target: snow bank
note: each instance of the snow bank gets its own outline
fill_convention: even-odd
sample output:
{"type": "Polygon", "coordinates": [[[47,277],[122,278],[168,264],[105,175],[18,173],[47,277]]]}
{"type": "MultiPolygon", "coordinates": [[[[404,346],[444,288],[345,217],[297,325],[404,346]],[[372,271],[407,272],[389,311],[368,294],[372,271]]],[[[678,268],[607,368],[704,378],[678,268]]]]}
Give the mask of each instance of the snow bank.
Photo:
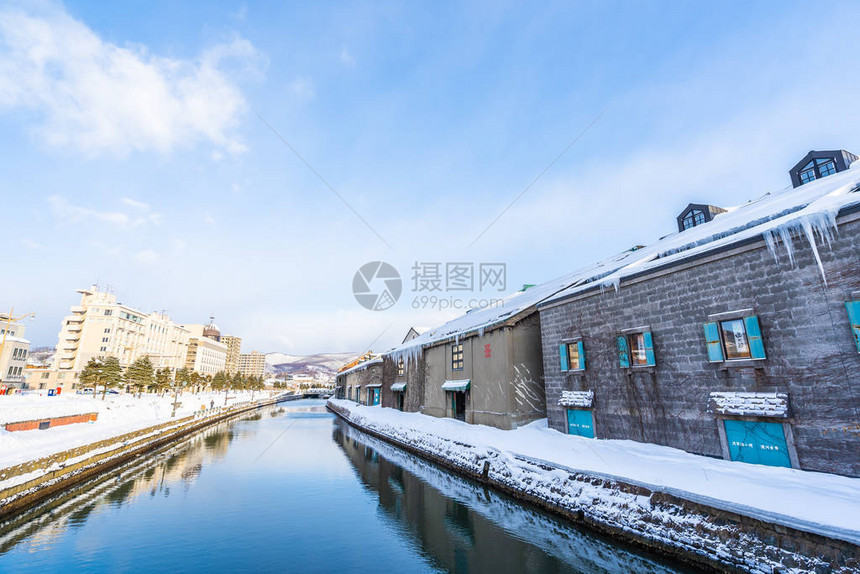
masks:
{"type": "Polygon", "coordinates": [[[500,457],[510,466],[516,469],[519,460],[541,462],[573,472],[581,472],[644,487],[765,521],[848,540],[856,545],[860,540],[860,479],[827,474],[733,462],[694,455],[673,448],[624,440],[597,440],[563,434],[548,428],[545,419],[511,431],[464,423],[450,418],[438,418],[386,408],[361,406],[347,400],[330,400],[332,406],[347,411],[357,424],[432,453],[445,452],[448,457],[461,457],[464,468],[474,463],[476,456],[500,457]],[[452,451],[451,443],[461,445],[460,452],[452,451]]]}
{"type": "MultiPolygon", "coordinates": [[[[140,399],[130,394],[110,395],[103,401],[100,397],[72,394],[53,397],[42,395],[0,395],[0,425],[10,422],[93,412],[98,412],[98,420],[92,423],[67,425],[48,429],[10,432],[0,427],[0,468],[4,468],[151,426],[172,420],[173,393],[162,396],[145,394],[140,399]]],[[[181,403],[176,412],[176,418],[188,416],[204,408],[209,408],[212,400],[216,406],[223,406],[225,395],[221,393],[182,394],[177,400],[181,403]]],[[[230,392],[227,406],[250,400],[252,392],[230,392]]],[[[266,397],[265,393],[255,392],[254,399],[266,397]]]]}

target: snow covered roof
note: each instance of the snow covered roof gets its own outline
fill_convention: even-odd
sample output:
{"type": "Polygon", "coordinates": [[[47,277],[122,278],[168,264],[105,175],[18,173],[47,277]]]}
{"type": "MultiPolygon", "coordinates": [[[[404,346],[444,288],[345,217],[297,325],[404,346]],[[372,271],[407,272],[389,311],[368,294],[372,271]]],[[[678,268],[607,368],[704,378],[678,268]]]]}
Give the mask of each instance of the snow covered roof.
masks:
{"type": "Polygon", "coordinates": [[[383,362],[383,356],[378,356],[373,359],[361,362],[350,368],[337,373],[337,376],[345,375],[365,368],[374,364],[378,364],[383,362]]]}
{"type": "Polygon", "coordinates": [[[856,162],[847,170],[800,186],[768,194],[741,206],[727,208],[726,212],[716,214],[712,220],[684,231],[671,234],[648,246],[638,246],[545,283],[505,296],[498,306],[472,310],[395,347],[386,354],[395,358],[417,355],[420,348],[473,333],[483,336],[484,330],[516,318],[540,305],[545,305],[598,286],[619,288],[623,279],[664,265],[677,263],[713,250],[754,238],[762,237],[776,260],[779,256],[778,241],[793,263],[793,239],[803,236],[812,245],[818,261],[818,241],[830,242],[836,227],[836,217],[841,209],[860,203],[860,193],[856,192],[860,181],[860,162],[856,162]]]}
{"type": "Polygon", "coordinates": [[[401,383],[395,383],[390,386],[390,390],[396,392],[400,392],[405,391],[407,383],[403,382],[399,382],[401,383]]]}
{"type": "Polygon", "coordinates": [[[755,416],[784,418],[788,416],[789,403],[787,393],[737,392],[710,392],[708,410],[716,414],[740,416],[755,416]]]}
{"type": "Polygon", "coordinates": [[[593,403],[594,391],[563,391],[561,396],[558,401],[558,405],[561,406],[585,408],[591,408],[593,403]]]}
{"type": "Polygon", "coordinates": [[[470,385],[470,379],[465,379],[463,380],[446,380],[441,386],[442,390],[451,391],[464,391],[469,389],[470,385]]]}
{"type": "Polygon", "coordinates": [[[836,216],[844,208],[860,204],[860,162],[855,162],[848,170],[808,183],[797,188],[788,188],[779,192],[766,194],[758,199],[715,215],[712,221],[667,236],[651,245],[628,252],[622,257],[611,258],[599,264],[595,273],[583,272],[580,280],[542,302],[546,304],[568,297],[591,287],[596,283],[604,287],[612,286],[617,289],[624,278],[662,266],[675,263],[730,245],[758,237],[762,238],[775,258],[779,258],[778,240],[793,264],[793,239],[804,238],[812,248],[823,277],[824,272],[818,252],[818,241],[829,244],[836,228],[836,216]]]}

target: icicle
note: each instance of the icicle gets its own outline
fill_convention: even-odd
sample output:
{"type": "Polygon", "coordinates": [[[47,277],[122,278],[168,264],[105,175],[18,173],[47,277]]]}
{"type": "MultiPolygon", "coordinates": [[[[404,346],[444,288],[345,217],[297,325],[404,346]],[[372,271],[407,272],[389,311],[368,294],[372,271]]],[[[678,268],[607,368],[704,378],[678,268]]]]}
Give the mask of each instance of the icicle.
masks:
{"type": "Polygon", "coordinates": [[[824,285],[827,286],[827,282],[824,269],[816,243],[812,225],[809,221],[805,220],[802,223],[803,228],[812,250],[820,271],[824,285]]]}
{"type": "Polygon", "coordinates": [[[776,249],[776,242],[774,234],[770,231],[765,231],[762,235],[769,251],[773,257],[775,262],[777,263],[779,262],[778,255],[776,249]]]}

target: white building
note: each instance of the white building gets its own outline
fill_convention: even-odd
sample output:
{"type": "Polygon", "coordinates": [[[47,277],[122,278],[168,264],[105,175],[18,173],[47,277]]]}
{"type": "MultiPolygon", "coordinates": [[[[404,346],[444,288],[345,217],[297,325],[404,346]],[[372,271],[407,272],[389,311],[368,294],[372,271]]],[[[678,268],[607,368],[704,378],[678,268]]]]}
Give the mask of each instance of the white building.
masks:
{"type": "Polygon", "coordinates": [[[221,371],[225,371],[228,351],[228,346],[221,342],[221,333],[217,326],[211,321],[206,325],[193,324],[184,326],[190,333],[190,337],[185,365],[187,369],[205,375],[213,375],[221,371]]]}
{"type": "Polygon", "coordinates": [[[23,324],[12,321],[8,314],[0,313],[0,389],[4,386],[20,388],[25,381],[25,373],[26,361],[30,345],[29,341],[23,338],[25,328],[23,324]]]}
{"type": "MultiPolygon", "coordinates": [[[[72,374],[61,379],[72,383],[72,389],[76,386],[73,381],[91,358],[112,356],[118,358],[122,366],[126,367],[141,356],[149,356],[155,368],[165,367],[175,370],[185,365],[190,335],[189,331],[173,321],[165,313],[147,313],[119,303],[115,295],[93,286],[89,289],[80,289],[81,299],[80,304],[72,307],[62,323],[52,371],[72,374]]],[[[61,377],[40,373],[38,378],[53,381],[61,377]]]]}

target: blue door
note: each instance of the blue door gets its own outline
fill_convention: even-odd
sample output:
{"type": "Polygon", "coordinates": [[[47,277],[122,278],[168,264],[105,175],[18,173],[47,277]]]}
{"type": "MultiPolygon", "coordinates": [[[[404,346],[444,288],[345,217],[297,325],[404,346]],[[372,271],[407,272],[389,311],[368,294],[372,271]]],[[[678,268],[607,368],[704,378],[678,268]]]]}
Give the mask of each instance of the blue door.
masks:
{"type": "Polygon", "coordinates": [[[729,450],[731,460],[772,466],[791,467],[783,426],[781,423],[753,421],[725,420],[724,423],[729,450]]]}
{"type": "Polygon", "coordinates": [[[594,439],[593,418],[591,410],[567,409],[568,427],[568,434],[581,436],[594,439]]]}
{"type": "Polygon", "coordinates": [[[372,391],[372,405],[378,405],[380,402],[380,389],[378,388],[373,388],[372,391]]]}

